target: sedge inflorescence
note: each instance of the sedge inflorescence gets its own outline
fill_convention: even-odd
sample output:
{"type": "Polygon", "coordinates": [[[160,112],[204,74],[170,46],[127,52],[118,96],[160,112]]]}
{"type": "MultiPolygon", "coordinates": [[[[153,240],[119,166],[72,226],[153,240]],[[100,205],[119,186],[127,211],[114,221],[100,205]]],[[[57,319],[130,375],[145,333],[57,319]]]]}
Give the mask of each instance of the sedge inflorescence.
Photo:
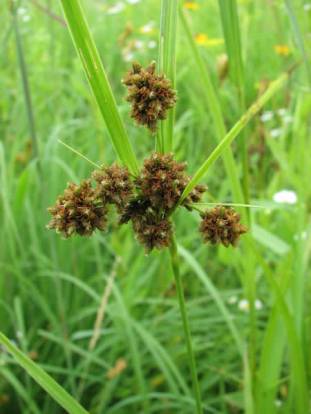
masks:
{"type": "MultiPolygon", "coordinates": [[[[171,219],[171,215],[179,206],[191,211],[201,199],[207,187],[200,185],[196,185],[181,204],[179,201],[190,180],[186,172],[186,163],[176,161],[172,153],[163,154],[156,152],[145,160],[141,169],[137,176],[132,176],[127,168],[114,164],[108,167],[103,167],[93,172],[90,179],[83,181],[80,185],[69,183],[63,194],[57,198],[56,204],[48,210],[53,217],[47,227],[55,230],[66,238],[74,235],[89,236],[96,230],[103,231],[107,229],[109,206],[115,206],[118,216],[119,226],[130,222],[137,239],[145,248],[148,252],[154,249],[162,249],[170,246],[174,230],[171,219]]],[[[176,101],[176,92],[172,89],[170,81],[163,75],[156,75],[154,62],[144,70],[138,63],[134,63],[132,70],[126,76],[123,81],[128,88],[129,94],[127,99],[132,105],[132,117],[139,123],[149,128],[152,132],[156,131],[158,121],[165,119],[168,110],[173,107],[176,101]]],[[[240,217],[233,209],[222,206],[218,206],[201,214],[202,220],[200,227],[204,242],[213,244],[220,243],[227,247],[231,245],[235,246],[241,234],[245,233],[246,229],[240,222],[240,217]]]]}
{"type": "Polygon", "coordinates": [[[230,245],[236,246],[237,242],[241,235],[247,231],[246,227],[240,223],[240,215],[235,210],[230,207],[222,206],[220,205],[202,214],[202,219],[200,227],[200,231],[202,234],[204,242],[215,244],[220,243],[227,247],[230,245]]]}
{"type": "Polygon", "coordinates": [[[168,110],[174,106],[176,102],[176,91],[172,88],[171,83],[163,74],[159,75],[155,73],[156,67],[155,62],[153,62],[145,69],[138,63],[133,63],[132,68],[123,79],[123,83],[128,89],[128,95],[126,99],[130,102],[132,107],[131,116],[138,124],[145,126],[152,132],[156,132],[157,126],[157,122],[166,118],[168,110]]]}
{"type": "MultiPolygon", "coordinates": [[[[83,181],[80,186],[70,183],[64,193],[58,198],[55,206],[48,209],[53,217],[47,228],[54,229],[66,238],[75,234],[89,236],[97,229],[102,231],[106,228],[109,205],[115,205],[119,216],[119,225],[131,222],[138,241],[149,251],[155,248],[160,249],[169,246],[172,238],[173,228],[170,218],[171,212],[175,208],[180,197],[190,179],[185,172],[186,164],[175,161],[172,154],[165,154],[153,153],[150,158],[146,159],[138,177],[131,177],[127,168],[114,165],[94,171],[91,176],[96,186],[92,186],[91,180],[83,181]]],[[[194,200],[198,202],[205,190],[205,186],[197,185],[181,205],[190,209],[194,200]]]]}

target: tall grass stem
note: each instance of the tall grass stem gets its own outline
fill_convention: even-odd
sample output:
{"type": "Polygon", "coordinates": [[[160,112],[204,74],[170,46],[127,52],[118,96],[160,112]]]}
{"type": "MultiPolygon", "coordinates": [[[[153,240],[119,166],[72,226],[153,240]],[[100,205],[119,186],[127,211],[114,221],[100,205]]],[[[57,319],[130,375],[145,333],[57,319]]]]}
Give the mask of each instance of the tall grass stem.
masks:
{"type": "Polygon", "coordinates": [[[192,382],[195,397],[196,405],[196,410],[197,414],[203,414],[203,410],[202,405],[201,396],[196,365],[191,336],[191,334],[187,312],[180,271],[178,254],[176,241],[174,236],[172,242],[170,249],[170,254],[172,267],[175,280],[178,298],[181,317],[186,341],[188,356],[189,363],[191,372],[192,382]]]}

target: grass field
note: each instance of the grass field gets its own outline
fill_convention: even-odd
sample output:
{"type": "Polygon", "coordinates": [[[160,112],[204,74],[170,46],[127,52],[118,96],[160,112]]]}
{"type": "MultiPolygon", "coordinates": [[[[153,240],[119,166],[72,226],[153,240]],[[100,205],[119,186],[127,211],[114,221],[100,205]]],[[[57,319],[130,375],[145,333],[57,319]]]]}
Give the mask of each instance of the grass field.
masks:
{"type": "Polygon", "coordinates": [[[2,1],[0,7],[0,244],[0,414],[105,414],[153,413],[310,414],[311,348],[311,286],[310,281],[311,227],[311,3],[306,0],[160,0],[80,0],[90,30],[83,33],[76,7],[77,0],[2,1]],[[212,208],[218,204],[234,204],[248,230],[235,248],[204,244],[198,230],[200,218],[198,212],[179,208],[173,215],[177,247],[147,253],[135,238],[130,225],[118,226],[115,212],[110,212],[107,232],[95,232],[92,237],[72,237],[65,240],[45,227],[51,218],[47,210],[70,181],[77,183],[90,176],[96,165],[109,165],[119,158],[133,171],[156,149],[174,152],[177,161],[187,161],[189,174],[209,187],[198,209],[212,208]],[[122,79],[134,60],[146,67],[154,59],[175,85],[178,97],[175,111],[171,110],[157,137],[133,122],[122,79]],[[93,36],[117,105],[110,102],[95,54],[87,49],[93,36]],[[180,280],[183,287],[191,336],[184,335],[185,319],[180,311],[185,304],[180,297],[180,280]],[[196,368],[189,358],[189,340],[195,359],[196,368]],[[82,66],[86,66],[93,94],[82,66]]]}

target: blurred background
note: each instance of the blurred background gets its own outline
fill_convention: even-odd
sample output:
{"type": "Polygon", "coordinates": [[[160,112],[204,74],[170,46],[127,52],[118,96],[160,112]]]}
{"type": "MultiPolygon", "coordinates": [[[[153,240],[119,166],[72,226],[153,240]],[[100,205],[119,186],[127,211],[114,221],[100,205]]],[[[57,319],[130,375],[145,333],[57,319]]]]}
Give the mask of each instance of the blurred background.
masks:
{"type": "MultiPolygon", "coordinates": [[[[69,181],[78,182],[90,175],[93,166],[61,144],[60,139],[97,164],[112,163],[115,157],[106,128],[87,83],[63,17],[59,2],[50,0],[16,1],[16,14],[10,12],[9,2],[2,0],[0,8],[0,189],[0,311],[1,331],[94,413],[192,413],[193,409],[187,360],[174,283],[167,253],[157,252],[147,255],[134,238],[130,226],[117,227],[111,224],[107,232],[88,239],[76,237],[66,241],[45,228],[50,218],[47,210],[69,181]],[[106,301],[100,335],[95,344],[91,342],[95,319],[104,294],[106,301]],[[149,402],[141,408],[147,394],[149,402]]],[[[310,212],[311,208],[310,137],[311,107],[310,82],[296,32],[284,0],[238,0],[238,5],[245,78],[245,96],[247,107],[260,96],[270,82],[296,63],[300,64],[286,86],[271,100],[246,129],[249,160],[251,204],[262,207],[248,209],[253,220],[252,233],[256,253],[249,254],[242,241],[237,249],[204,246],[197,231],[199,216],[182,210],[176,216],[176,230],[181,252],[181,267],[206,413],[243,413],[243,365],[228,328],[206,284],[212,282],[246,342],[249,334],[249,305],[245,289],[247,277],[256,279],[256,360],[260,359],[271,316],[275,310],[274,298],[265,279],[263,261],[276,279],[294,294],[301,292],[294,280],[302,280],[306,303],[310,304],[310,212]]],[[[141,163],[154,149],[154,138],[130,119],[122,78],[135,59],[145,66],[157,58],[160,14],[160,0],[84,1],[83,5],[89,24],[138,159],[141,163]]],[[[200,166],[216,144],[215,132],[198,70],[180,24],[178,35],[177,74],[178,101],[176,110],[175,143],[176,159],[187,162],[190,174],[200,166]]],[[[231,128],[241,115],[238,94],[228,72],[228,60],[218,4],[215,0],[182,1],[195,42],[219,96],[227,127],[231,128]]],[[[5,351],[0,356],[0,414],[64,413],[15,363],[5,351]]],[[[205,202],[232,202],[229,180],[220,159],[204,180],[209,189],[205,202]]],[[[274,399],[276,412],[287,412],[289,371],[285,336],[281,331],[273,349],[284,355],[274,399]]],[[[306,54],[311,51],[311,2],[294,0],[293,4],[306,54]]],[[[301,303],[301,309],[293,309],[293,314],[303,321],[303,353],[308,356],[310,341],[310,308],[301,303]]],[[[239,171],[241,162],[238,140],[233,146],[239,171]]],[[[305,366],[310,375],[311,367],[308,361],[305,366]]]]}

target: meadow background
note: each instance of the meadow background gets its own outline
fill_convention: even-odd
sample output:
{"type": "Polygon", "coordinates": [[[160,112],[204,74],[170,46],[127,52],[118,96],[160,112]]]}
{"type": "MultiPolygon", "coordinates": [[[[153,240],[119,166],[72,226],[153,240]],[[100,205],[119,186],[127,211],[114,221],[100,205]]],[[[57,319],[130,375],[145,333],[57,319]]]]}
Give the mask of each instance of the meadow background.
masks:
{"type": "MultiPolygon", "coordinates": [[[[114,162],[115,158],[106,127],[90,91],[64,21],[59,1],[18,1],[16,17],[10,13],[9,2],[2,0],[0,7],[0,222],[0,330],[26,354],[52,376],[91,413],[194,413],[194,405],[183,333],[169,257],[166,252],[145,253],[135,240],[129,226],[118,227],[111,225],[108,231],[88,239],[76,237],[64,241],[45,227],[49,219],[47,209],[70,181],[78,182],[90,175],[93,166],[61,144],[61,140],[98,164],[114,162]],[[99,337],[92,343],[95,320],[104,295],[104,314],[99,337]]],[[[227,129],[231,128],[247,107],[259,97],[270,82],[294,64],[299,63],[290,79],[244,130],[249,160],[249,182],[250,204],[258,206],[247,209],[251,218],[250,234],[236,249],[203,245],[198,229],[198,215],[182,211],[177,214],[176,227],[182,273],[205,413],[272,413],[307,414],[303,399],[309,400],[311,331],[310,326],[311,181],[310,162],[311,101],[310,90],[311,3],[306,0],[237,0],[244,74],[245,107],[243,111],[234,79],[226,71],[226,49],[218,2],[214,0],[182,2],[197,48],[218,94],[227,129]],[[242,356],[220,308],[224,307],[236,327],[243,349],[242,356]]],[[[156,0],[126,1],[83,0],[82,4],[136,153],[140,162],[154,150],[154,138],[131,121],[121,80],[133,59],[145,65],[157,59],[161,1],[156,0]]],[[[174,149],[177,160],[186,161],[192,174],[218,143],[203,80],[182,26],[179,21],[177,44],[177,99],[174,149]]],[[[64,412],[20,367],[3,346],[0,356],[0,414],[56,414],[64,412]]],[[[218,160],[203,181],[209,186],[205,202],[232,202],[231,183],[222,161],[218,160]]],[[[241,141],[239,136],[233,146],[238,172],[242,171],[241,141]]]]}

